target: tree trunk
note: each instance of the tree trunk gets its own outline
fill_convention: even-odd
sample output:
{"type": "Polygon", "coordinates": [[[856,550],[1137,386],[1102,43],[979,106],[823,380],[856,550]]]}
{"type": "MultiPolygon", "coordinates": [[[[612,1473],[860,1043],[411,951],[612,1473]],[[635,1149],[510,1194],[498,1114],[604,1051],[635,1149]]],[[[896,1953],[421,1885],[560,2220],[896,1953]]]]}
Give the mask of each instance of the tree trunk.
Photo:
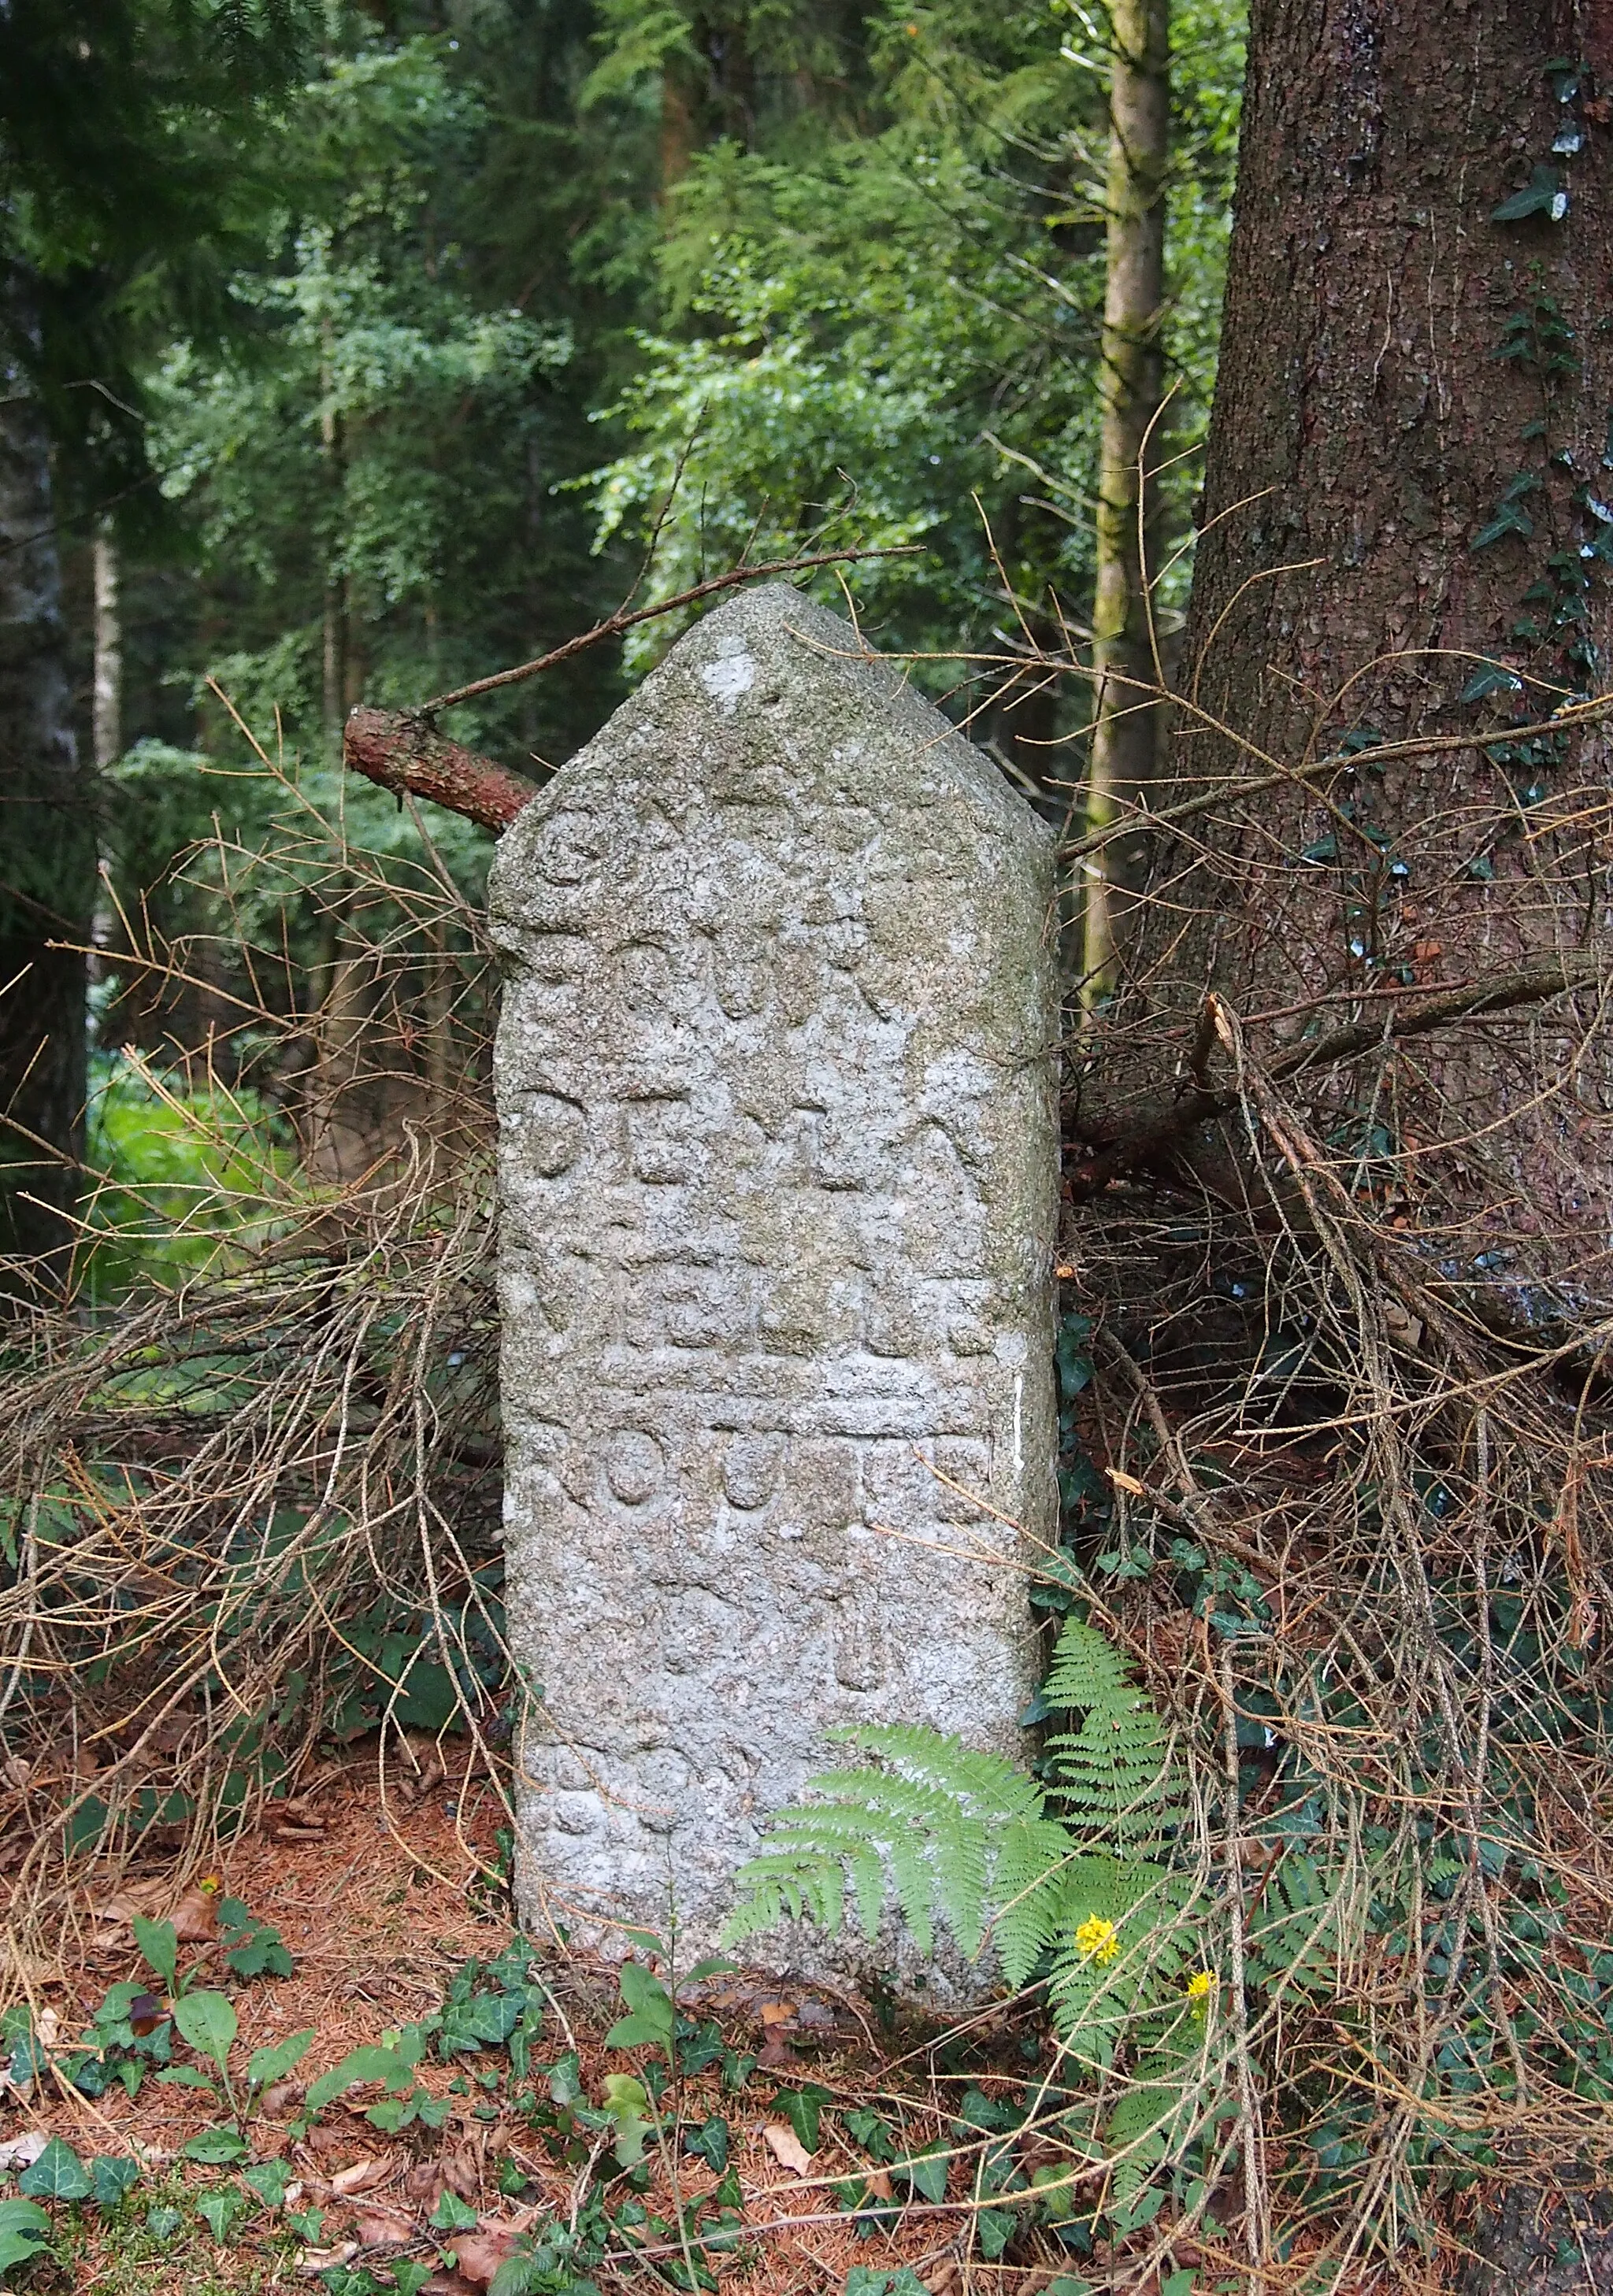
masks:
{"type": "MultiPolygon", "coordinates": [[[[1296,767],[1304,774],[1244,808],[1227,800],[1154,853],[1155,902],[1128,950],[1104,1099],[1081,1117],[1094,1143],[1148,1124],[1181,1092],[1206,988],[1213,984],[1247,1021],[1252,1049],[1266,1058],[1435,990],[1550,959],[1575,971],[1609,949],[1609,736],[1601,722],[1519,732],[1609,683],[1613,342],[1604,312],[1613,263],[1613,21],[1601,11],[1581,48],[1577,10],[1443,0],[1418,8],[1339,0],[1255,0],[1225,321],[1174,756],[1175,791],[1296,767]]],[[[1357,1072],[1336,1076],[1334,1144],[1380,1119],[1462,1226],[1534,1239],[1522,1258],[1612,1289],[1613,1062],[1594,994],[1421,1038],[1414,1054],[1379,1059],[1371,1123],[1357,1072]]]]}
{"type": "MultiPolygon", "coordinates": [[[[1160,408],[1163,368],[1161,340],[1169,115],[1169,0],[1116,0],[1110,12],[1115,49],[1110,102],[1106,299],[1100,357],[1102,402],[1093,635],[1097,686],[1087,808],[1089,827],[1103,829],[1116,817],[1117,800],[1134,800],[1152,781],[1156,759],[1158,706],[1148,698],[1161,678],[1147,592],[1157,492],[1144,464],[1145,450],[1156,466],[1160,450],[1151,436],[1160,408]]],[[[1088,999],[1111,987],[1118,909],[1127,889],[1134,889],[1147,856],[1140,840],[1111,845],[1087,862],[1083,887],[1083,976],[1088,999]]]]}
{"type": "MultiPolygon", "coordinates": [[[[96,838],[91,778],[80,766],[72,731],[46,427],[27,375],[34,324],[27,279],[15,268],[0,283],[0,1257],[33,1260],[29,1278],[47,1284],[62,1280],[71,1244],[86,1086],[85,956],[96,879],[96,838]],[[77,943],[79,949],[48,947],[53,940],[77,943]]],[[[19,1288],[0,1277],[0,1293],[19,1288]]]]}
{"type": "Polygon", "coordinates": [[[93,751],[96,768],[103,771],[114,765],[122,754],[122,628],[120,609],[119,558],[116,542],[109,528],[98,529],[93,544],[94,644],[92,711],[93,751]]]}
{"type": "MultiPolygon", "coordinates": [[[[349,698],[349,603],[346,574],[327,564],[323,617],[322,676],[322,723],[327,742],[340,745],[349,698]]],[[[345,457],[342,420],[335,401],[333,364],[331,353],[333,331],[327,320],[324,331],[325,348],[321,364],[321,437],[333,507],[332,530],[329,549],[333,556],[340,550],[345,480],[345,457]]]]}

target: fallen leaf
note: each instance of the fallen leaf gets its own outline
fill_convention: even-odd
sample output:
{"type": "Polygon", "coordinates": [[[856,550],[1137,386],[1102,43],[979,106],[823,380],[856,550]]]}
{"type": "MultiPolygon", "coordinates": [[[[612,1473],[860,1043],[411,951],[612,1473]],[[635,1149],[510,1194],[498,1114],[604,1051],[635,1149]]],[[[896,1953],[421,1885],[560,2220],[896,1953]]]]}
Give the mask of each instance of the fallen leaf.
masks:
{"type": "Polygon", "coordinates": [[[794,2131],[785,2123],[769,2123],[763,2127],[761,2133],[765,2142],[781,2165],[803,2177],[811,2173],[811,2157],[794,2131]]]}
{"type": "Polygon", "coordinates": [[[465,2279],[478,2288],[489,2286],[499,2268],[515,2251],[515,2236],[512,2230],[483,2227],[452,2238],[447,2245],[465,2279]]]}
{"type": "Polygon", "coordinates": [[[32,1773],[33,1764],[13,1753],[7,1755],[0,1767],[8,1784],[18,1791],[26,1789],[32,1773]]]}
{"type": "Polygon", "coordinates": [[[428,2206],[434,2206],[446,2185],[439,2164],[435,2160],[416,2163],[406,2174],[403,2189],[407,2197],[428,2206]]]}
{"type": "Polygon", "coordinates": [[[357,2218],[356,2229],[358,2247],[366,2250],[408,2243],[416,2237],[416,2228],[413,2221],[393,2211],[371,2209],[359,2210],[357,2218]]]}
{"type": "Polygon", "coordinates": [[[92,1916],[98,1922],[129,1926],[136,1915],[172,1923],[177,1941],[184,1943],[211,1943],[218,1935],[218,1915],[213,1894],[198,1889],[188,1890],[176,1898],[171,1881],[160,1876],[127,1885],[111,1897],[91,1905],[92,1916]]]}
{"type": "Polygon", "coordinates": [[[332,2190],[346,2198],[369,2190],[387,2181],[391,2173],[391,2165],[385,2158],[367,2157],[333,2173],[330,2179],[332,2190]]]}
{"type": "Polygon", "coordinates": [[[305,2195],[305,2187],[301,2180],[294,2180],[287,2185],[281,2205],[284,2212],[300,2208],[305,2195]]]}
{"type": "Polygon", "coordinates": [[[173,1924],[178,1943],[210,1943],[218,1938],[218,1914],[214,1893],[195,1888],[186,1891],[164,1915],[173,1924]]]}
{"type": "Polygon", "coordinates": [[[964,2285],[961,2267],[957,2257],[945,2257],[925,2276],[924,2284],[932,2296],[954,2296],[964,2285]]]}
{"type": "Polygon", "coordinates": [[[36,2038],[40,2046],[46,2051],[53,2050],[57,2046],[60,2035],[60,2021],[58,2013],[53,2007],[47,2005],[40,2011],[35,2021],[34,2030],[36,2038]]]}
{"type": "Polygon", "coordinates": [[[869,2196],[884,2201],[890,2201],[894,2197],[889,2171],[883,2168],[876,2168],[865,2173],[863,2182],[869,2196]]]}
{"type": "Polygon", "coordinates": [[[474,2285],[457,2271],[443,2270],[434,2273],[422,2286],[420,2296],[476,2296],[474,2285]]]}
{"type": "Polygon", "coordinates": [[[128,2021],[135,2035],[142,2038],[153,2032],[167,2013],[161,1998],[149,1992],[137,1993],[130,2001],[127,2013],[128,2021]]]}
{"type": "Polygon", "coordinates": [[[282,1824],[272,1828],[270,1838],[274,1841],[285,1844],[314,1841],[322,1841],[325,1838],[324,1825],[302,1825],[282,1824]]]}
{"type": "Polygon", "coordinates": [[[780,2030],[773,2030],[767,2034],[763,2047],[757,2059],[757,2065],[762,2069],[796,2068],[801,2062],[788,2039],[780,2030]]]}
{"type": "Polygon", "coordinates": [[[419,1803],[447,1779],[447,1771],[440,1759],[434,1759],[417,1775],[405,1773],[399,1781],[399,1788],[401,1799],[407,1804],[419,1803]]]}
{"type": "Polygon", "coordinates": [[[259,2111],[272,2118],[281,2117],[288,2108],[300,2103],[305,2094],[305,2084],[288,2080],[272,2084],[265,2090],[259,2103],[259,2111]]]}
{"type": "Polygon", "coordinates": [[[358,2243],[353,2241],[346,2241],[331,2249],[306,2248],[298,2252],[295,2267],[300,2276],[312,2279],[333,2268],[349,2263],[358,2253],[358,2243]]]}
{"type": "Polygon", "coordinates": [[[765,2028],[794,2021],[797,2015],[797,2005],[792,2002],[776,2000],[763,2000],[760,2005],[760,2017],[765,2028]]]}
{"type": "Polygon", "coordinates": [[[459,2198],[468,2202],[475,2197],[480,2189],[481,2178],[481,2167],[480,2155],[475,2144],[467,2143],[442,2155],[439,2165],[445,2182],[459,2198]]]}
{"type": "Polygon", "coordinates": [[[1110,1480],[1116,1488],[1132,1496],[1147,1496],[1147,1488],[1144,1483],[1124,1472],[1112,1468],[1106,1471],[1110,1480]]]}
{"type": "Polygon", "coordinates": [[[29,2131],[0,2144],[0,2172],[11,2172],[29,2167],[44,2151],[49,2139],[40,2131],[29,2131]]]}

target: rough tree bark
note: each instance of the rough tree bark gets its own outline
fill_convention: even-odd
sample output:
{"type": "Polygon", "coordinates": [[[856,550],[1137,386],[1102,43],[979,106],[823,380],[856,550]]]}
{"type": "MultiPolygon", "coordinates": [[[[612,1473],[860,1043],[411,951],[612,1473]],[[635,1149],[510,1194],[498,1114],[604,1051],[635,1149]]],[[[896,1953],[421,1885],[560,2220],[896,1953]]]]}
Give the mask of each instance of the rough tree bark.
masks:
{"type": "Polygon", "coordinates": [[[45,1283],[61,1276],[71,1242],[86,1085],[85,956],[96,880],[96,844],[92,777],[79,761],[71,726],[47,429],[27,376],[33,322],[27,277],[14,266],[0,282],[0,1256],[32,1261],[31,1279],[45,1283]]]}
{"type": "MultiPolygon", "coordinates": [[[[1601,722],[1513,741],[1513,725],[1609,685],[1613,351],[1605,304],[1613,266],[1613,14],[1561,1],[1526,9],[1498,0],[1255,0],[1222,353],[1170,795],[1287,764],[1305,778],[1196,821],[1193,841],[1156,839],[1155,890],[1126,954],[1115,1059],[1080,1116],[1095,1144],[1148,1124],[1184,1092],[1206,987],[1244,1015],[1255,1051],[1279,1059],[1309,1029],[1329,1030],[1412,995],[1550,958],[1613,958],[1607,904],[1609,739],[1601,722]],[[1417,742],[1451,734],[1486,739],[1415,754],[1417,742]],[[1373,744],[1412,743],[1373,768],[1373,744]]],[[[1426,1165],[1461,1218],[1536,1239],[1530,1256],[1609,1288],[1613,1191],[1613,1067],[1593,989],[1519,1019],[1435,1036],[1379,1073],[1379,1101],[1408,1139],[1485,1136],[1426,1165]]]]}
{"type": "MultiPolygon", "coordinates": [[[[1147,789],[1156,768],[1159,710],[1147,697],[1159,677],[1146,593],[1157,493],[1144,468],[1145,444],[1157,419],[1164,376],[1161,339],[1169,120],[1169,0],[1116,0],[1110,12],[1115,50],[1110,100],[1106,295],[1100,355],[1102,421],[1098,490],[1093,648],[1098,685],[1087,795],[1088,826],[1100,830],[1116,817],[1117,802],[1147,789]]],[[[1082,882],[1083,973],[1089,996],[1110,986],[1118,909],[1146,858],[1140,840],[1110,845],[1086,861],[1082,882]]]]}

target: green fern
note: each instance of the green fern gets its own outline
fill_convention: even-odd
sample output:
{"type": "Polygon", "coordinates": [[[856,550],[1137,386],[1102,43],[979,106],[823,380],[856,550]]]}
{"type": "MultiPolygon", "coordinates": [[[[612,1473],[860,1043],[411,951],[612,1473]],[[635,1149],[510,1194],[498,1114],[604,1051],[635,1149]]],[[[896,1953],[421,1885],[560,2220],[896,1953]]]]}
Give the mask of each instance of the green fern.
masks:
{"type": "Polygon", "coordinates": [[[1164,1731],[1152,1706],[1130,1681],[1124,1660],[1095,1628],[1070,1620],[1062,1629],[1043,1695],[1049,1706],[1080,1719],[1047,1741],[1052,1780],[1045,1786],[1007,1760],[920,1726],[862,1726],[836,1734],[877,1763],[825,1774],[809,1782],[813,1800],[778,1815],[763,1849],[737,1876],[743,1894],[724,1934],[730,1944],[789,1919],[808,1918],[834,1931],[842,1927],[848,1891],[865,1934],[875,1938],[892,1892],[919,1951],[933,1953],[937,1919],[970,1957],[991,1940],[1010,1988],[1022,1988],[1044,1952],[1054,1949],[1054,2013],[1082,2057],[1105,2063],[1147,1993],[1175,1974],[1185,1956],[1162,1942],[1183,1895],[1164,1865],[1148,1857],[1176,1817],[1164,1731]]]}

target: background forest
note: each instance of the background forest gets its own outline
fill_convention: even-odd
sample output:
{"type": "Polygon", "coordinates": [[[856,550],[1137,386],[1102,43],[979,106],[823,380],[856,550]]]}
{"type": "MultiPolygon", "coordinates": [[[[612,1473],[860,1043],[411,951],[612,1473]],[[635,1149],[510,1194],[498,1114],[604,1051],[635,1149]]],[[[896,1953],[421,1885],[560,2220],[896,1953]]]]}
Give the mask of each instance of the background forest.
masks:
{"type": "MultiPolygon", "coordinates": [[[[1107,24],[1068,4],[828,7],[773,0],[710,9],[625,0],[478,0],[426,10],[330,5],[290,77],[229,116],[227,168],[189,79],[147,92],[152,134],[196,155],[164,249],[103,266],[95,283],[124,373],[116,395],[59,395],[55,477],[78,754],[100,768],[100,840],[111,882],[96,920],[100,1048],[219,1037],[218,1059],[235,1073],[223,998],[247,995],[242,942],[267,944],[329,985],[333,904],[275,891],[243,918],[218,894],[218,862],[170,873],[198,838],[259,846],[282,795],[259,778],[230,710],[294,771],[302,796],[371,847],[420,853],[411,822],[336,770],[341,722],[357,701],[396,708],[559,643],[621,602],[666,596],[749,554],[919,545],[914,556],[864,562],[845,573],[878,644],[942,657],[1018,642],[1020,609],[1041,629],[1090,620],[1109,60],[1107,24]],[[117,954],[148,931],[193,938],[187,992],[145,998],[117,954]]],[[[1193,0],[1175,12],[1167,350],[1171,428],[1165,612],[1186,595],[1188,514],[1212,381],[1243,56],[1234,0],[1193,0]]],[[[570,755],[675,633],[676,619],[459,712],[457,736],[530,774],[570,755]]],[[[1072,775],[1047,747],[1086,705],[1049,690],[976,718],[974,729],[1033,783],[1072,775]]],[[[433,831],[464,892],[475,897],[488,840],[438,814],[433,831]]],[[[71,266],[83,216],[37,217],[42,275],[71,266]]],[[[942,660],[921,671],[959,716],[971,705],[964,671],[942,660]]],[[[151,75],[160,11],[131,70],[151,75]]]]}

